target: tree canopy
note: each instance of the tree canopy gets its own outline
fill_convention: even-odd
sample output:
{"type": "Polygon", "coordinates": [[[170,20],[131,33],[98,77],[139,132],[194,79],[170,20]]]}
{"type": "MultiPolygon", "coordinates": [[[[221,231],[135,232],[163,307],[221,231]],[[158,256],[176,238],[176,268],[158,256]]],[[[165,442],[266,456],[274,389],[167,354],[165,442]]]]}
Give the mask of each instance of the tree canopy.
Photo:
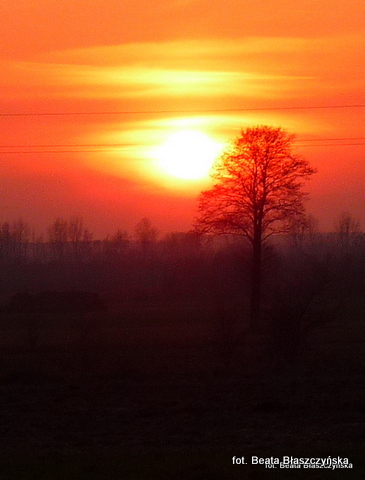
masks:
{"type": "Polygon", "coordinates": [[[287,231],[287,220],[291,217],[304,214],[303,200],[306,194],[301,191],[304,181],[314,173],[307,160],[294,153],[292,144],[294,137],[281,128],[265,126],[244,129],[239,136],[215,163],[212,174],[213,186],[200,194],[198,207],[199,215],[197,226],[200,231],[221,234],[236,234],[245,236],[252,242],[255,236],[255,229],[259,227],[264,239],[273,233],[287,231]]]}

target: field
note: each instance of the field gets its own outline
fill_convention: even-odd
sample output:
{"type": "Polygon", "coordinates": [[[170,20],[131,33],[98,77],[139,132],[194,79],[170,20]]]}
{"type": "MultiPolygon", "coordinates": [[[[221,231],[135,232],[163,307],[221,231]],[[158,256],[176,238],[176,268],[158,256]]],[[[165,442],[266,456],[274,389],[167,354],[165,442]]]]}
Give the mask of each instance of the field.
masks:
{"type": "Polygon", "coordinates": [[[365,479],[364,445],[365,431],[365,395],[363,350],[365,341],[364,298],[353,298],[348,300],[334,320],[311,331],[303,340],[297,360],[278,364],[265,332],[256,332],[244,339],[237,330],[242,306],[231,304],[226,313],[236,320],[229,335],[223,337],[217,310],[205,302],[150,302],[125,304],[111,301],[106,312],[80,315],[50,314],[2,314],[0,322],[1,347],[0,382],[0,479],[73,479],[77,480],[122,479],[132,480],[177,479],[342,478],[365,479]],[[251,457],[348,457],[353,469],[269,469],[262,465],[251,465],[251,457]],[[232,456],[246,457],[247,465],[232,465],[232,456]]]}

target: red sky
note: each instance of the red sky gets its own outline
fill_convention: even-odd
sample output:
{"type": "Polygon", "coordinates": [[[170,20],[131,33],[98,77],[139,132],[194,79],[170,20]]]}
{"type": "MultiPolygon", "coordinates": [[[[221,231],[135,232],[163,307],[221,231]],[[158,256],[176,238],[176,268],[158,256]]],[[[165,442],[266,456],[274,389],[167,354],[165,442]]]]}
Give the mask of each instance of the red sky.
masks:
{"type": "Polygon", "coordinates": [[[131,231],[140,218],[147,216],[161,231],[188,230],[194,217],[195,198],[208,181],[179,181],[157,172],[152,152],[174,132],[186,128],[199,130],[221,143],[232,141],[243,127],[258,124],[280,125],[298,136],[298,149],[319,171],[306,188],[311,195],[307,210],[319,218],[322,229],[331,229],[341,211],[349,211],[365,224],[364,186],[365,182],[365,107],[364,89],[365,51],[365,1],[293,0],[171,0],[165,3],[146,0],[31,0],[2,0],[0,7],[2,26],[0,34],[0,221],[24,218],[40,233],[57,217],[82,216],[87,227],[100,237],[119,228],[131,231]],[[324,107],[344,106],[340,108],[280,109],[290,107],[324,107]]]}

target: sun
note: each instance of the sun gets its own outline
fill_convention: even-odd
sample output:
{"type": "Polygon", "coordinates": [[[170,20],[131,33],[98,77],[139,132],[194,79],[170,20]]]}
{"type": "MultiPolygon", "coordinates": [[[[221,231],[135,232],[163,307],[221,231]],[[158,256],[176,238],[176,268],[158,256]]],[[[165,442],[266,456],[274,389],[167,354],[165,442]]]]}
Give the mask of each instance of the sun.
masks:
{"type": "Polygon", "coordinates": [[[163,172],[183,180],[197,180],[208,176],[211,167],[218,155],[220,150],[220,145],[205,133],[194,130],[181,130],[171,134],[165,142],[157,149],[156,154],[159,165],[163,172]]]}

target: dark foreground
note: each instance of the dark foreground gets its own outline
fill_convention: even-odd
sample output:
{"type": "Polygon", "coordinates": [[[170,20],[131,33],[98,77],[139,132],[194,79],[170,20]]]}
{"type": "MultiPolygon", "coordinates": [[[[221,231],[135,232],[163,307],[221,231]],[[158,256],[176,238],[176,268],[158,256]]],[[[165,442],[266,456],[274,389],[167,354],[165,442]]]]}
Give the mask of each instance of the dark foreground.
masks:
{"type": "Polygon", "coordinates": [[[365,478],[364,448],[365,428],[364,387],[362,378],[342,379],[303,379],[296,393],[292,392],[287,380],[282,378],[258,379],[247,377],[185,378],[162,376],[153,378],[123,378],[88,380],[68,382],[45,379],[10,379],[0,387],[1,448],[0,459],[0,478],[19,479],[185,479],[257,479],[269,476],[277,478],[365,478]],[[252,455],[260,457],[348,457],[354,469],[328,471],[319,469],[276,470],[250,464],[252,455]],[[245,457],[247,465],[232,465],[232,456],[245,457]]]}
{"type": "MultiPolygon", "coordinates": [[[[102,330],[97,328],[91,336],[81,329],[74,334],[79,344],[50,345],[54,339],[67,339],[69,334],[58,330],[54,336],[40,325],[36,337],[24,329],[24,342],[10,346],[12,330],[3,324],[3,339],[2,374],[0,381],[0,478],[19,480],[88,480],[111,479],[142,480],[212,480],[277,478],[284,479],[365,479],[365,388],[363,362],[363,324],[359,309],[358,318],[353,311],[353,330],[349,332],[346,324],[319,330],[307,343],[297,364],[270,368],[270,356],[263,369],[255,362],[255,369],[246,364],[260,346],[257,339],[252,341],[243,366],[239,363],[240,351],[237,355],[198,338],[204,329],[181,324],[181,329],[164,344],[156,340],[153,325],[135,325],[123,339],[116,339],[117,328],[109,341],[95,342],[95,338],[101,338],[102,330]],[[353,469],[298,469],[270,468],[252,463],[252,456],[263,458],[348,458],[353,469]],[[246,465],[232,463],[234,457],[245,457],[246,465]],[[141,333],[148,331],[148,338],[145,342],[141,333]]],[[[167,329],[161,338],[167,339],[167,329]]],[[[151,311],[148,318],[154,320],[151,311]]]]}

